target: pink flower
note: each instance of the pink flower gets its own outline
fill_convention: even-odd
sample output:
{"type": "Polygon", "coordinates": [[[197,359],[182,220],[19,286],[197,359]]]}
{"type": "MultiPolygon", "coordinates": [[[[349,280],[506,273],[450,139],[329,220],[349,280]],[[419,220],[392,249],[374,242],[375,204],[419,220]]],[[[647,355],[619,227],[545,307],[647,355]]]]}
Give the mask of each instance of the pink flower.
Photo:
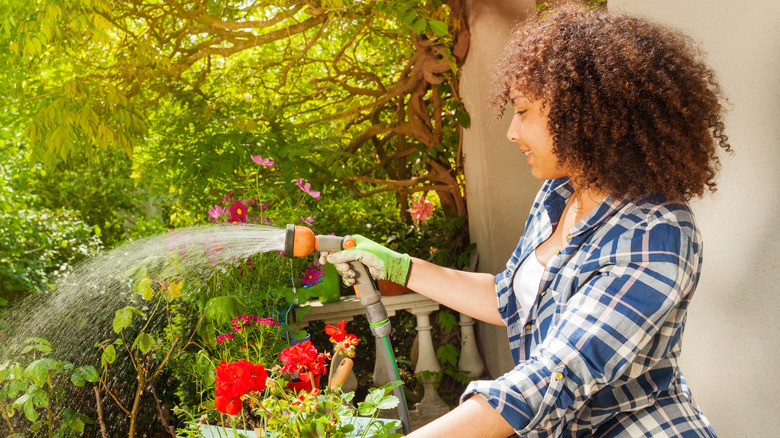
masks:
{"type": "Polygon", "coordinates": [[[429,201],[423,197],[416,201],[412,201],[413,208],[408,209],[405,211],[412,213],[412,219],[416,221],[424,221],[433,215],[433,204],[429,201]]]}
{"type": "Polygon", "coordinates": [[[242,223],[246,222],[247,207],[240,201],[235,201],[229,208],[230,217],[229,222],[235,223],[238,222],[242,222],[242,223]]]}
{"type": "Polygon", "coordinates": [[[223,203],[227,203],[231,201],[233,197],[233,192],[231,192],[223,198],[222,199],[220,202],[223,203]]]}
{"type": "Polygon", "coordinates": [[[223,215],[228,213],[228,209],[220,206],[217,204],[215,204],[214,207],[208,210],[209,218],[209,220],[213,221],[214,223],[218,223],[218,218],[223,215]]]}
{"type": "Polygon", "coordinates": [[[298,179],[297,182],[297,186],[300,188],[315,199],[318,200],[320,199],[320,192],[315,190],[311,189],[311,184],[307,182],[306,181],[305,183],[303,179],[298,179]]]}
{"type": "Polygon", "coordinates": [[[217,336],[216,340],[219,345],[221,345],[225,342],[229,342],[233,339],[234,335],[233,333],[225,333],[227,334],[222,334],[218,336],[217,336]]]}
{"type": "Polygon", "coordinates": [[[307,225],[311,225],[313,223],[314,219],[312,216],[309,216],[305,218],[302,216],[300,216],[300,220],[302,224],[303,223],[307,225]]]}
{"type": "Polygon", "coordinates": [[[262,158],[264,157],[258,155],[256,156],[250,156],[253,162],[260,165],[268,167],[273,167],[274,163],[274,161],[268,158],[262,158]]]}
{"type": "Polygon", "coordinates": [[[311,286],[315,284],[321,280],[324,276],[324,273],[322,269],[321,265],[313,263],[304,273],[303,277],[301,280],[302,284],[306,286],[311,286]]]}

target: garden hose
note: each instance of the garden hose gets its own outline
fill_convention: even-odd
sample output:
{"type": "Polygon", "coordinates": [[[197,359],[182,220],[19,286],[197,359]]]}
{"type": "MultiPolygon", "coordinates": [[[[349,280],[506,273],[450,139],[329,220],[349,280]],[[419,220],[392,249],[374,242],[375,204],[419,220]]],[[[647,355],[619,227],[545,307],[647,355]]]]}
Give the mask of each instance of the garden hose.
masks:
{"type": "MultiPolygon", "coordinates": [[[[389,336],[391,332],[391,327],[387,312],[381,301],[381,297],[376,282],[369,274],[366,266],[359,262],[349,262],[350,268],[356,274],[354,287],[357,296],[366,310],[366,315],[370,328],[376,339],[385,348],[379,348],[385,360],[385,365],[390,377],[400,381],[400,374],[398,370],[389,336]]],[[[307,256],[316,250],[323,252],[336,252],[355,246],[354,240],[348,236],[342,237],[330,235],[316,235],[308,228],[290,224],[286,226],[285,242],[283,255],[287,257],[303,257],[307,256]]],[[[410,417],[402,384],[393,390],[394,395],[399,398],[398,411],[404,434],[409,434],[412,430],[410,417]]]]}

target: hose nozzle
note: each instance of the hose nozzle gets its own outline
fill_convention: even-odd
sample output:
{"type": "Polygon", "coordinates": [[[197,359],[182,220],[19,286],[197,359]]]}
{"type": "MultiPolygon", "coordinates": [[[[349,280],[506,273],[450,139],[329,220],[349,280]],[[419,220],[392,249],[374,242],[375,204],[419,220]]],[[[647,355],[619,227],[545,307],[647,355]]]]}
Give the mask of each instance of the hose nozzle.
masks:
{"type": "Polygon", "coordinates": [[[297,257],[301,258],[307,256],[316,250],[327,252],[337,252],[355,245],[354,241],[349,237],[343,237],[331,235],[323,235],[315,236],[311,229],[301,226],[296,226],[292,224],[287,224],[286,231],[283,255],[286,257],[297,257]]]}

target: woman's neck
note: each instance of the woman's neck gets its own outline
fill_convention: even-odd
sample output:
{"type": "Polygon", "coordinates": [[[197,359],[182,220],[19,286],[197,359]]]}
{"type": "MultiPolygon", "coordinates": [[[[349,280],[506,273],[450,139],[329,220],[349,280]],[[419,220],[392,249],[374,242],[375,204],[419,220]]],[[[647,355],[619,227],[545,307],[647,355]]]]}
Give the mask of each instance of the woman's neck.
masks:
{"type": "Polygon", "coordinates": [[[570,202],[569,214],[574,215],[574,223],[576,223],[583,219],[599,204],[609,195],[605,192],[597,189],[586,189],[578,190],[575,185],[575,188],[569,202],[570,202]]]}

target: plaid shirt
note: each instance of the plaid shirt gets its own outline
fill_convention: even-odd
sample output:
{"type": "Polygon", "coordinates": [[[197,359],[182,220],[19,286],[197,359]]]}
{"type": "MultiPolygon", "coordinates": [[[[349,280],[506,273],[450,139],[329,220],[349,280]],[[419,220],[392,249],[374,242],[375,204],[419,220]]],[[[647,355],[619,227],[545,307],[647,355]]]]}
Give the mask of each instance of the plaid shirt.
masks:
{"type": "Polygon", "coordinates": [[[699,278],[701,258],[701,239],[688,205],[655,200],[621,201],[608,197],[572,229],[567,239],[570,243],[547,263],[535,302],[528,315],[524,315],[513,289],[513,277],[520,263],[551,235],[572,192],[568,178],[546,181],[534,203],[522,237],[505,270],[496,277],[499,310],[507,327],[515,368],[496,380],[471,382],[461,400],[480,393],[512,426],[518,435],[526,437],[715,436],[707,421],[695,406],[677,364],[687,309],[699,278]]]}

